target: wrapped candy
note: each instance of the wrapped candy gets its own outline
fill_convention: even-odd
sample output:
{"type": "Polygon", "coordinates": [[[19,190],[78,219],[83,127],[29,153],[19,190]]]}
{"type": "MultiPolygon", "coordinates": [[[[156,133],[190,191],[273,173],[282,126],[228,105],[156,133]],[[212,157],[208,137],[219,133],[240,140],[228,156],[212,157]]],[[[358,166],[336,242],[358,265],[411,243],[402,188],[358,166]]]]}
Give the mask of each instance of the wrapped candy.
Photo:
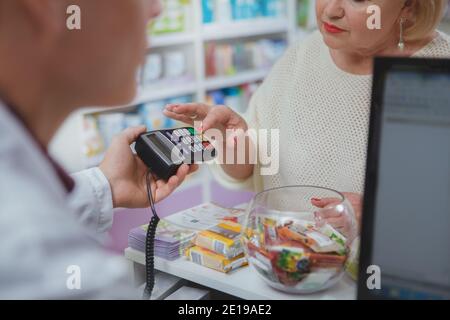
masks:
{"type": "Polygon", "coordinates": [[[297,219],[286,219],[279,221],[265,217],[257,217],[256,229],[247,228],[244,234],[245,245],[252,265],[267,279],[275,283],[279,283],[285,286],[299,288],[303,290],[313,289],[322,286],[343,268],[347,259],[346,238],[331,226],[326,224],[318,228],[313,221],[297,219]]]}

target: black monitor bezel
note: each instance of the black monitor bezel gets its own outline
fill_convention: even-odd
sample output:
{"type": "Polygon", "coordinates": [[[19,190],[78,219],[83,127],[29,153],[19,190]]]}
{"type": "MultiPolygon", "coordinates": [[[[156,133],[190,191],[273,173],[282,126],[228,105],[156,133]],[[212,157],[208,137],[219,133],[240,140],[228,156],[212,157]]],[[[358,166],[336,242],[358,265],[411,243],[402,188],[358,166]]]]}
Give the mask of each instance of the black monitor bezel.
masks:
{"type": "Polygon", "coordinates": [[[367,267],[371,265],[372,257],[372,241],[374,234],[374,213],[376,196],[378,181],[378,172],[381,130],[384,109],[383,108],[386,78],[389,72],[402,70],[423,73],[450,73],[450,59],[379,57],[374,60],[374,71],[370,115],[366,168],[362,222],[359,263],[359,276],[357,294],[357,299],[381,299],[382,296],[374,294],[374,291],[368,289],[366,283],[367,277],[361,275],[366,275],[367,267]]]}

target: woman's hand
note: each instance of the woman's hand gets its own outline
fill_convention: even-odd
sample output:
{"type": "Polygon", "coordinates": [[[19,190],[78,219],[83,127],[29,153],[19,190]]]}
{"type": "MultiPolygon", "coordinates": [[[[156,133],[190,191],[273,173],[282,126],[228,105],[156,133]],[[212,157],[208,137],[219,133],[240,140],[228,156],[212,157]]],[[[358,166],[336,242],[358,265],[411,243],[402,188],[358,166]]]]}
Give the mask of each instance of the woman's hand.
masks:
{"type": "MultiPolygon", "coordinates": [[[[149,206],[147,191],[146,176],[149,170],[144,163],[131,150],[130,145],[142,134],[146,132],[146,128],[144,126],[127,129],[113,139],[110,147],[107,151],[104,159],[99,167],[110,183],[112,194],[114,208],[144,208],[149,206]]],[[[152,194],[155,202],[159,202],[171,194],[184,180],[187,175],[197,170],[199,166],[195,165],[189,166],[184,164],[179,169],[176,175],[171,177],[167,182],[161,180],[157,180],[153,177],[151,185],[152,194]]]]}
{"type": "Polygon", "coordinates": [[[202,128],[195,128],[204,132],[210,129],[218,129],[225,135],[227,129],[235,130],[242,129],[245,133],[248,129],[246,121],[238,114],[228,107],[224,106],[211,106],[199,103],[190,103],[186,104],[175,104],[167,105],[164,112],[165,115],[171,118],[185,123],[190,125],[194,125],[197,123],[202,122],[202,128]]]}
{"type": "Polygon", "coordinates": [[[211,136],[215,137],[211,142],[217,150],[218,156],[223,169],[227,174],[236,179],[247,179],[253,172],[254,164],[250,163],[250,159],[254,159],[255,148],[249,137],[247,136],[248,126],[245,120],[238,114],[228,107],[224,106],[211,106],[199,103],[191,103],[187,104],[174,104],[166,106],[164,114],[169,117],[195,127],[199,131],[204,133],[206,137],[211,140],[211,136]],[[244,148],[238,149],[238,138],[245,142],[244,148]],[[216,129],[221,133],[221,137],[217,137],[216,132],[207,132],[211,129],[216,129]],[[234,157],[234,159],[228,159],[227,155],[228,150],[234,157]],[[237,159],[245,159],[243,163],[238,164],[237,159]],[[239,158],[238,154],[245,157],[239,158]]]}
{"type": "MultiPolygon", "coordinates": [[[[322,219],[346,235],[350,235],[352,226],[349,223],[348,219],[340,213],[332,209],[335,205],[340,203],[341,200],[334,198],[325,198],[319,199],[315,198],[311,199],[311,203],[315,206],[324,210],[316,214],[320,215],[319,219],[322,219]],[[325,209],[330,208],[330,211],[325,209]]],[[[357,223],[358,227],[360,225],[362,213],[362,207],[363,199],[362,195],[354,193],[342,193],[350,203],[352,205],[357,223]]]]}

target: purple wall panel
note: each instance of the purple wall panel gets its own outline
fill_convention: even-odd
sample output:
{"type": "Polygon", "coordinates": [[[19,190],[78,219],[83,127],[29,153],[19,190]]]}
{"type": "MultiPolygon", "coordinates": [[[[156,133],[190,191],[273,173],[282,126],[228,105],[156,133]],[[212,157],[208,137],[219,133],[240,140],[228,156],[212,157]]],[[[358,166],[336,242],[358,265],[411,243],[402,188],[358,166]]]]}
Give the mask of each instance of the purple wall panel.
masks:
{"type": "MultiPolygon", "coordinates": [[[[128,246],[128,231],[136,227],[148,223],[151,216],[150,209],[119,209],[115,211],[113,227],[110,232],[111,243],[108,247],[115,252],[122,254],[124,249],[128,246]]],[[[202,203],[202,186],[196,186],[191,188],[175,193],[160,203],[156,205],[157,212],[162,218],[185,209],[193,207],[202,203]]],[[[235,191],[224,188],[215,182],[211,182],[211,200],[221,205],[230,207],[244,203],[249,202],[253,194],[249,192],[235,191]]]]}
{"type": "MultiPolygon", "coordinates": [[[[116,209],[114,216],[114,222],[111,230],[110,231],[111,243],[108,247],[116,252],[123,253],[123,250],[128,247],[128,231],[136,227],[148,223],[151,217],[150,209],[116,209]]],[[[193,187],[174,194],[156,205],[156,209],[161,218],[185,209],[198,205],[202,203],[202,190],[200,186],[198,187],[193,187]]]]}
{"type": "Polygon", "coordinates": [[[253,193],[244,191],[240,191],[232,190],[224,188],[218,183],[213,181],[211,184],[211,197],[212,201],[219,204],[223,206],[230,207],[249,202],[253,195],[253,193]]]}

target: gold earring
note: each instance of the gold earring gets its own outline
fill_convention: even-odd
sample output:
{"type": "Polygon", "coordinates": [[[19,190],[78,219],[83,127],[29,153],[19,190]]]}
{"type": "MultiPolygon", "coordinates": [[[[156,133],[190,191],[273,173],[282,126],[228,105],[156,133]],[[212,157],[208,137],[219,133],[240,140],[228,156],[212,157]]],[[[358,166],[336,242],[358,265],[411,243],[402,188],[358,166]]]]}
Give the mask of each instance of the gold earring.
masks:
{"type": "Polygon", "coordinates": [[[404,33],[404,26],[405,20],[406,19],[402,18],[400,20],[400,39],[398,45],[399,50],[403,52],[405,50],[404,33]]]}

